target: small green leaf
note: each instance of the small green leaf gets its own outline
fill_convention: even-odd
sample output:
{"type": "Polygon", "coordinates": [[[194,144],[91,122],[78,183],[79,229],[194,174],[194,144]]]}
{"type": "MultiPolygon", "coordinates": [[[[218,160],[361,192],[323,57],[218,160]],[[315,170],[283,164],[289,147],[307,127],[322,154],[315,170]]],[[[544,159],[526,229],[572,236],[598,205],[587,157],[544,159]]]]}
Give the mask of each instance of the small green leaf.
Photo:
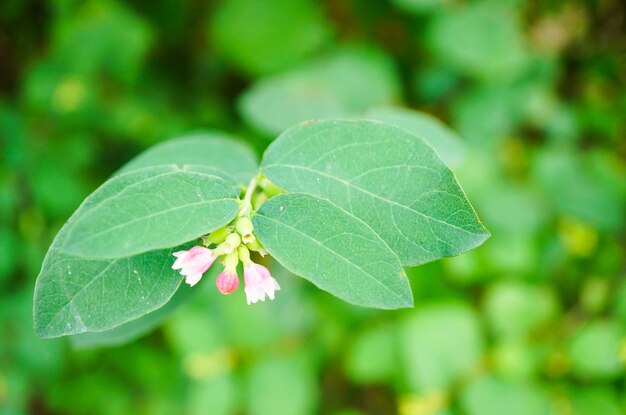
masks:
{"type": "Polygon", "coordinates": [[[404,366],[409,385],[416,391],[435,390],[445,390],[453,383],[474,370],[478,363],[482,353],[483,345],[480,333],[478,320],[474,312],[466,306],[450,304],[443,304],[426,307],[418,310],[405,321],[401,328],[401,347],[404,360],[404,366]]]}
{"type": "Polygon", "coordinates": [[[363,221],[379,234],[405,265],[417,265],[444,257],[458,255],[481,244],[490,236],[477,217],[453,174],[429,145],[412,133],[392,125],[366,120],[328,120],[301,124],[285,132],[266,150],[260,170],[275,184],[290,192],[305,192],[328,200],[363,221]]]}
{"type": "Polygon", "coordinates": [[[462,7],[456,7],[448,12],[438,14],[429,27],[425,37],[434,55],[442,62],[448,64],[453,68],[483,79],[511,79],[522,69],[527,59],[527,53],[519,23],[514,10],[500,2],[480,1],[467,3],[462,7]]]}
{"type": "Polygon", "coordinates": [[[277,415],[310,414],[315,413],[316,404],[319,398],[318,379],[311,362],[312,358],[311,353],[302,352],[298,355],[287,356],[262,360],[253,365],[248,372],[247,385],[249,400],[248,414],[255,415],[273,414],[277,415]]]}
{"type": "Polygon", "coordinates": [[[166,141],[148,149],[122,167],[118,173],[124,173],[129,171],[151,166],[175,164],[181,166],[190,164],[207,166],[215,170],[213,174],[227,179],[231,178],[240,183],[247,183],[256,173],[258,167],[257,158],[251,149],[246,145],[225,134],[218,132],[200,132],[179,138],[166,141]]]}
{"type": "Polygon", "coordinates": [[[536,286],[517,282],[505,281],[491,285],[487,291],[484,303],[485,315],[493,331],[499,338],[514,339],[519,339],[529,335],[533,330],[544,326],[558,315],[558,305],[554,293],[546,287],[536,286]]]}
{"type": "Polygon", "coordinates": [[[112,178],[96,191],[72,217],[66,226],[66,233],[59,247],[65,254],[90,258],[117,258],[131,256],[149,251],[176,246],[199,237],[226,224],[234,218],[238,210],[236,186],[221,178],[201,172],[202,168],[191,168],[183,169],[173,166],[149,167],[112,178]]]}
{"type": "Polygon", "coordinates": [[[571,403],[573,410],[572,414],[579,415],[595,415],[599,414],[606,415],[624,415],[623,392],[621,395],[622,404],[620,404],[620,399],[614,388],[607,386],[585,384],[585,385],[571,391],[571,403]]]}
{"type": "Polygon", "coordinates": [[[623,366],[620,356],[620,349],[625,331],[620,323],[614,320],[605,320],[603,321],[592,321],[577,331],[568,345],[568,350],[572,363],[572,371],[580,377],[587,379],[613,379],[623,374],[623,366]]]}
{"type": "Polygon", "coordinates": [[[412,295],[407,278],[397,257],[372,229],[351,214],[329,202],[307,194],[290,193],[277,196],[264,203],[253,218],[257,236],[269,253],[290,271],[307,279],[319,287],[348,302],[363,306],[390,309],[412,306],[412,295]]]}
{"type": "Polygon", "coordinates": [[[70,337],[71,342],[74,347],[81,349],[108,346],[117,346],[129,342],[146,334],[152,330],[186,301],[194,290],[183,283],[178,289],[170,301],[162,307],[135,320],[133,320],[109,330],[101,332],[86,332],[74,335],[70,337]]]}
{"type": "Polygon", "coordinates": [[[332,54],[302,65],[290,71],[262,79],[254,84],[240,97],[239,106],[242,117],[253,127],[263,133],[274,136],[281,133],[295,124],[312,119],[358,115],[370,107],[378,105],[388,105],[397,101],[400,94],[399,80],[392,62],[389,57],[377,50],[366,48],[343,48],[332,54]]]}
{"type": "Polygon", "coordinates": [[[396,350],[396,342],[397,334],[395,325],[386,324],[382,326],[367,329],[357,335],[348,353],[346,353],[346,372],[350,379],[359,384],[383,383],[394,379],[398,366],[396,350]]]}
{"type": "Polygon", "coordinates": [[[548,415],[552,413],[547,394],[533,383],[511,382],[491,376],[483,376],[471,382],[460,396],[461,406],[467,415],[500,415],[504,413],[512,415],[548,415]]]}
{"type": "Polygon", "coordinates": [[[330,28],[316,4],[310,0],[265,0],[261,2],[254,0],[232,0],[216,5],[211,24],[211,42],[217,53],[227,59],[238,68],[250,74],[255,74],[272,72],[294,64],[324,44],[330,37],[330,28]]]}

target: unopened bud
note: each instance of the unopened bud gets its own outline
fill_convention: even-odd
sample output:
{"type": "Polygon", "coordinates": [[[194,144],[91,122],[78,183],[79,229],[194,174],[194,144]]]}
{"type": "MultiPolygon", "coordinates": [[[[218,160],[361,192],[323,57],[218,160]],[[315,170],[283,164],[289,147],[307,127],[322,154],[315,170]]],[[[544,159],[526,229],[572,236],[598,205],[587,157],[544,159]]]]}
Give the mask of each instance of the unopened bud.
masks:
{"type": "Polygon", "coordinates": [[[235,227],[237,231],[241,236],[242,242],[245,244],[253,241],[256,239],[253,233],[253,225],[250,219],[246,217],[242,217],[237,220],[235,227]]]}
{"type": "Polygon", "coordinates": [[[229,294],[233,292],[238,288],[239,284],[239,279],[236,271],[231,271],[226,269],[216,277],[216,285],[218,290],[223,294],[229,294]]]}
{"type": "Polygon", "coordinates": [[[253,229],[253,225],[250,219],[246,217],[241,217],[236,221],[235,228],[236,230],[241,236],[252,233],[253,229]]]}
{"type": "Polygon", "coordinates": [[[219,244],[223,242],[226,238],[233,230],[232,226],[226,226],[228,227],[223,227],[216,230],[212,232],[208,235],[202,238],[204,243],[207,245],[214,244],[219,244]]]}
{"type": "Polygon", "coordinates": [[[218,246],[216,250],[220,254],[229,254],[236,250],[240,246],[241,242],[241,237],[236,233],[232,233],[226,237],[225,241],[218,246]]]}
{"type": "Polygon", "coordinates": [[[245,266],[250,263],[250,254],[248,248],[244,246],[240,246],[238,249],[238,256],[241,261],[243,264],[245,266]]]}

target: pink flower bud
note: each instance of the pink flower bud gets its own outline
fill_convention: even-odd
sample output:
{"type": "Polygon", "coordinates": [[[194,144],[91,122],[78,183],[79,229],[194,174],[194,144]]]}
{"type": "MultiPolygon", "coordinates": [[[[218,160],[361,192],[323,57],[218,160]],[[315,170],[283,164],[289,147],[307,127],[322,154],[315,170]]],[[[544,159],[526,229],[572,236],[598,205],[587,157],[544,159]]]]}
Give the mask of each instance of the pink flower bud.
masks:
{"type": "Polygon", "coordinates": [[[186,251],[179,251],[172,254],[177,258],[172,267],[172,269],[180,269],[180,274],[186,277],[185,282],[191,286],[195,285],[201,278],[203,273],[206,272],[216,259],[216,256],[212,250],[201,246],[196,246],[186,251]]]}
{"type": "Polygon", "coordinates": [[[244,265],[244,271],[245,291],[248,304],[255,303],[258,301],[265,301],[266,294],[272,301],[275,297],[275,291],[280,290],[280,287],[276,280],[272,277],[268,269],[261,265],[249,261],[248,263],[244,265]]]}
{"type": "Polygon", "coordinates": [[[216,279],[216,285],[219,291],[223,294],[229,294],[233,292],[238,288],[239,284],[239,279],[237,274],[235,270],[230,270],[225,267],[224,271],[219,274],[216,279]]]}

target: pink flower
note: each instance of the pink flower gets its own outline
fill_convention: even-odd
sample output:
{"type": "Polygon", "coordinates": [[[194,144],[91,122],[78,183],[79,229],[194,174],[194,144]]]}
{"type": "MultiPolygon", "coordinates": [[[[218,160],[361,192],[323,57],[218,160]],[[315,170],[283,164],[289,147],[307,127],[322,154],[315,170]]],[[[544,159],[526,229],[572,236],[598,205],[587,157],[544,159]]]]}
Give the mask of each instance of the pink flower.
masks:
{"type": "Polygon", "coordinates": [[[206,272],[216,259],[216,256],[213,250],[200,246],[196,246],[186,251],[179,251],[172,254],[177,258],[172,267],[172,269],[180,269],[180,274],[186,277],[185,282],[191,286],[195,285],[201,278],[203,273],[206,272]]]}
{"type": "Polygon", "coordinates": [[[249,261],[244,267],[244,271],[245,291],[248,304],[255,303],[260,300],[264,302],[266,294],[272,301],[275,297],[275,291],[280,290],[280,287],[276,280],[272,277],[268,269],[261,265],[249,261]]]}
{"type": "Polygon", "coordinates": [[[216,285],[219,291],[223,294],[229,294],[233,292],[238,288],[239,284],[239,279],[237,274],[235,270],[230,270],[225,267],[224,271],[219,274],[216,279],[216,285]]]}

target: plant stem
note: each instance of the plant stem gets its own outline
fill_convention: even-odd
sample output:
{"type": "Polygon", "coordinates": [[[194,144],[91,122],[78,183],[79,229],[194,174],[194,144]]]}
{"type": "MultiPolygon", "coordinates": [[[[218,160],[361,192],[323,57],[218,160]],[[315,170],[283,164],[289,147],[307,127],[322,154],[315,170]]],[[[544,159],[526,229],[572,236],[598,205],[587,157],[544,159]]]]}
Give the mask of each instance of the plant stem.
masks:
{"type": "Polygon", "coordinates": [[[251,199],[255,189],[257,185],[257,178],[255,177],[253,178],[252,178],[247,189],[246,190],[244,199],[243,203],[251,204],[251,199]]]}
{"type": "Polygon", "coordinates": [[[249,215],[252,208],[251,201],[252,196],[256,188],[258,182],[258,178],[254,176],[251,180],[247,189],[246,189],[244,198],[242,202],[241,208],[238,214],[239,217],[245,217],[249,215]]]}

